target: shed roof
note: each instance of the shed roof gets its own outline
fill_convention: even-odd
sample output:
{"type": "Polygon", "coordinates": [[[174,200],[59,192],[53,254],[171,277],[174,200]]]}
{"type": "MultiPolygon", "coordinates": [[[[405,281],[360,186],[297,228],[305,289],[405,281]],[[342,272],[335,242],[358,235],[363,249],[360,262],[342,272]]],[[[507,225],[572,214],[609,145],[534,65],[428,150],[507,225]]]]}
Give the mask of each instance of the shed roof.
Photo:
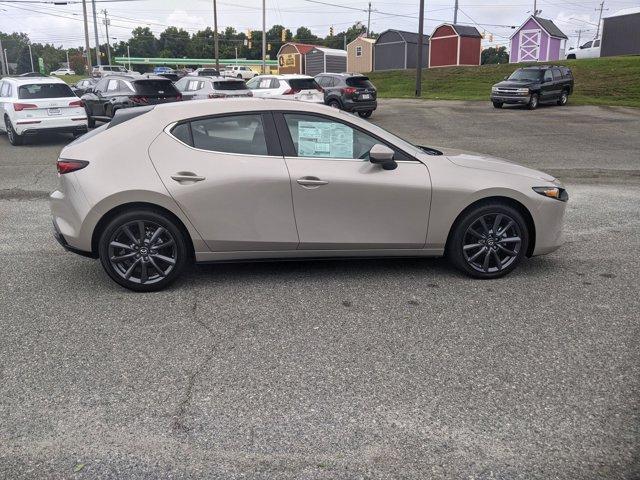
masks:
{"type": "MultiPolygon", "coordinates": [[[[378,40],[385,32],[390,31],[395,32],[401,36],[406,43],[412,43],[417,44],[419,36],[418,33],[412,32],[393,29],[389,29],[380,34],[378,40]]],[[[423,43],[427,43],[429,40],[429,35],[423,34],[423,43]]]]}
{"type": "Polygon", "coordinates": [[[534,18],[551,36],[561,38],[567,39],[568,38],[555,24],[552,20],[546,19],[539,17],[535,16],[534,18]]]}
{"type": "Polygon", "coordinates": [[[286,45],[291,45],[295,47],[298,51],[299,53],[304,55],[317,46],[314,45],[301,43],[293,42],[286,42],[288,43],[284,44],[281,48],[285,46],[286,45]]]}
{"type": "Polygon", "coordinates": [[[314,47],[316,51],[317,50],[322,52],[326,55],[341,56],[347,56],[347,52],[345,50],[328,48],[324,47],[314,47]]]}
{"type": "Polygon", "coordinates": [[[475,27],[471,26],[456,24],[451,24],[451,27],[455,30],[458,35],[462,37],[466,37],[481,38],[481,34],[475,27]]]}

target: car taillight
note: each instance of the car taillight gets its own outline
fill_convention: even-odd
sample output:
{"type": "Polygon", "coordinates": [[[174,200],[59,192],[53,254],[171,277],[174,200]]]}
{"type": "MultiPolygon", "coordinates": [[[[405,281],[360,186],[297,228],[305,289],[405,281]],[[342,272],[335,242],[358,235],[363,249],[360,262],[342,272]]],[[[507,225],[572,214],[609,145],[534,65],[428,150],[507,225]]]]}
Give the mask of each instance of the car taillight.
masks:
{"type": "Polygon", "coordinates": [[[181,93],[178,93],[176,96],[176,101],[182,101],[182,97],[183,98],[181,93]]]}
{"type": "Polygon", "coordinates": [[[357,92],[357,88],[353,87],[345,87],[347,88],[342,88],[341,91],[343,94],[352,95],[356,93],[357,92]]]}
{"type": "Polygon", "coordinates": [[[85,168],[89,163],[88,161],[74,160],[69,160],[59,159],[57,162],[57,170],[59,174],[65,174],[69,173],[85,168]]]}
{"type": "Polygon", "coordinates": [[[148,103],[148,97],[144,96],[132,96],[131,99],[132,102],[138,104],[143,105],[148,103]]]}
{"type": "Polygon", "coordinates": [[[84,103],[82,100],[78,100],[76,101],[72,101],[69,103],[69,107],[84,107],[84,103]]]}
{"type": "Polygon", "coordinates": [[[27,109],[38,109],[37,105],[33,104],[19,103],[13,103],[14,111],[18,112],[27,109]]]}

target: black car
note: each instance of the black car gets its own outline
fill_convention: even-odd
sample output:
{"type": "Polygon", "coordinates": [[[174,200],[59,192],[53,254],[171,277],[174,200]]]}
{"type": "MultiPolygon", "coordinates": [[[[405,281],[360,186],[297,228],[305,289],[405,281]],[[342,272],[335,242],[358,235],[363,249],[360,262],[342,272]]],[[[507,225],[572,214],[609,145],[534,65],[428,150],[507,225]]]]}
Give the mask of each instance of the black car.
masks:
{"type": "Polygon", "coordinates": [[[177,73],[172,73],[169,72],[165,73],[160,73],[156,74],[156,75],[174,82],[178,81],[178,80],[183,77],[177,73]]]}
{"type": "Polygon", "coordinates": [[[91,77],[79,80],[76,84],[70,86],[71,88],[76,95],[80,97],[86,93],[88,89],[93,87],[98,83],[98,79],[91,77]]]}
{"type": "Polygon", "coordinates": [[[89,127],[94,127],[96,120],[109,121],[118,109],[151,105],[178,101],[182,100],[182,96],[170,80],[156,75],[134,76],[110,75],[101,79],[81,97],[85,104],[89,127]]]}
{"type": "Polygon", "coordinates": [[[503,81],[492,86],[490,98],[495,108],[501,108],[505,104],[518,104],[525,105],[530,109],[535,109],[541,103],[555,102],[561,106],[566,104],[569,96],[573,93],[574,81],[571,70],[564,66],[552,66],[545,65],[520,68],[503,81]]]}
{"type": "Polygon", "coordinates": [[[377,91],[375,87],[366,76],[358,74],[346,73],[322,73],[315,77],[316,82],[324,89],[325,95],[325,103],[330,106],[352,112],[357,112],[362,118],[368,118],[377,107],[377,91]]]}

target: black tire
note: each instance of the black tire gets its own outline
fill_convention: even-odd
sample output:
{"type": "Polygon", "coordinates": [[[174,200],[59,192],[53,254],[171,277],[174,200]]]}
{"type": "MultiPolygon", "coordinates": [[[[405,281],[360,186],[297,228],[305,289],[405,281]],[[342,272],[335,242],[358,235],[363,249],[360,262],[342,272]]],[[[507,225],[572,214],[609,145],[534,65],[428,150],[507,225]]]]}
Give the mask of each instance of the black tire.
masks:
{"type": "Polygon", "coordinates": [[[539,103],[539,96],[537,93],[533,93],[532,95],[531,93],[530,99],[526,107],[530,110],[534,110],[538,107],[539,103]]]}
{"type": "Polygon", "coordinates": [[[446,255],[452,264],[458,269],[469,276],[481,279],[490,279],[502,277],[516,268],[526,254],[529,241],[529,234],[526,222],[520,212],[505,203],[497,202],[486,204],[481,204],[463,214],[452,228],[446,251],[446,255]],[[501,217],[496,232],[492,231],[497,217],[501,217]],[[481,217],[485,222],[487,229],[478,229],[476,225],[482,225],[481,217]],[[479,235],[485,235],[484,239],[479,235]],[[488,257],[488,263],[484,263],[488,257]]]}
{"type": "Polygon", "coordinates": [[[186,239],[176,222],[165,214],[153,210],[139,209],[120,214],[111,220],[100,235],[98,249],[101,263],[106,272],[115,282],[128,289],[140,292],[148,292],[161,290],[175,281],[190,260],[186,239]],[[148,243],[154,239],[154,234],[160,226],[163,231],[157,237],[153,244],[148,243]],[[144,235],[140,234],[139,222],[142,222],[144,235]],[[125,235],[124,227],[127,227],[132,236],[125,235]],[[121,262],[113,262],[112,258],[120,258],[121,262]],[[132,258],[122,259],[125,255],[132,258]],[[130,270],[130,278],[126,276],[130,270]],[[114,243],[123,247],[113,246],[114,243]],[[173,260],[173,264],[166,259],[173,260]],[[164,274],[159,273],[164,269],[164,274]],[[146,275],[147,280],[143,281],[146,275]]]}
{"type": "Polygon", "coordinates": [[[241,74],[238,74],[237,77],[238,79],[242,79],[243,78],[241,74]]]}
{"type": "Polygon", "coordinates": [[[373,112],[374,111],[370,110],[368,111],[359,111],[358,114],[361,118],[370,118],[373,112]]]}
{"type": "Polygon", "coordinates": [[[96,124],[95,118],[92,117],[90,112],[88,108],[86,106],[85,109],[87,117],[88,127],[89,128],[95,128],[96,124]]]}
{"type": "Polygon", "coordinates": [[[11,145],[18,146],[23,145],[24,141],[24,137],[16,132],[9,118],[5,118],[5,127],[8,137],[9,141],[11,145]]]}
{"type": "Polygon", "coordinates": [[[569,54],[567,57],[567,59],[576,59],[576,55],[574,54],[569,54]]]}
{"type": "Polygon", "coordinates": [[[343,108],[341,106],[341,103],[337,100],[336,99],[332,99],[327,102],[327,105],[333,108],[339,109],[343,108]]]}
{"type": "Polygon", "coordinates": [[[494,108],[499,109],[501,109],[503,107],[503,103],[502,102],[498,102],[494,101],[495,102],[492,102],[494,108]]]}
{"type": "Polygon", "coordinates": [[[565,90],[563,90],[560,97],[557,102],[558,107],[559,106],[563,106],[567,104],[568,100],[568,92],[565,90]]]}

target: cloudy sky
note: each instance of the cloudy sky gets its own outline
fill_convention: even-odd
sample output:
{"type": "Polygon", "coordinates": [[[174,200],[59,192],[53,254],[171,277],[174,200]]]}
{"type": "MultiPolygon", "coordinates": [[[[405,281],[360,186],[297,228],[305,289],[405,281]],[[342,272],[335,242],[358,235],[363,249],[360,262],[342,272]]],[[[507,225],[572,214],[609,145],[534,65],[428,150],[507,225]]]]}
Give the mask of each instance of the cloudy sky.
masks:
{"type": "MultiPolygon", "coordinates": [[[[133,28],[139,25],[149,26],[156,35],[169,25],[179,26],[192,33],[212,24],[212,0],[96,0],[97,12],[107,9],[111,19],[110,38],[125,41],[133,28]]],[[[32,41],[67,46],[76,46],[83,44],[82,5],[76,0],[71,5],[53,5],[53,0],[0,0],[0,31],[7,32],[19,31],[28,33],[32,41]]],[[[331,25],[338,32],[358,21],[366,23],[368,0],[267,0],[267,28],[274,24],[282,24],[293,31],[300,26],[306,26],[319,36],[326,36],[331,25]]],[[[493,45],[505,44],[511,32],[510,25],[520,25],[533,9],[533,1],[523,0],[459,0],[459,22],[477,26],[480,31],[493,34],[493,45]]],[[[571,38],[570,45],[576,42],[577,30],[582,29],[582,40],[595,36],[600,0],[538,0],[537,8],[542,10],[541,16],[552,19],[571,38]]],[[[372,0],[371,29],[377,33],[389,28],[417,31],[418,0],[372,0]]],[[[220,27],[232,26],[241,31],[261,29],[262,9],[261,0],[218,0],[218,22],[220,27]]],[[[430,33],[439,23],[452,21],[454,0],[425,0],[425,33],[430,33]]],[[[621,9],[640,6],[640,1],[622,0],[606,0],[604,17],[621,9]]],[[[103,42],[105,37],[104,27],[99,19],[99,34],[103,42]]],[[[87,0],[91,17],[91,1],[87,0]]],[[[488,34],[484,44],[489,45],[488,34]]]]}

